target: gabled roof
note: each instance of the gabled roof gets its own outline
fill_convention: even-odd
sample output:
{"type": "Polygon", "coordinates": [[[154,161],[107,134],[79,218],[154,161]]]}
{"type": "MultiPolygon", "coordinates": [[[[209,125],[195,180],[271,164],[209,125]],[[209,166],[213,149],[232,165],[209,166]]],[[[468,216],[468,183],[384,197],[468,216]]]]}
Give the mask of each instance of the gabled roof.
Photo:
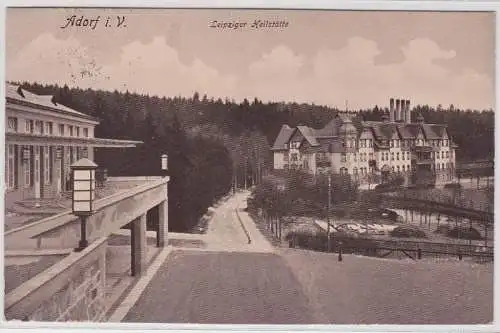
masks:
{"type": "Polygon", "coordinates": [[[296,130],[292,128],[285,124],[286,125],[282,125],[281,129],[278,135],[272,148],[272,150],[282,150],[287,149],[285,146],[288,142],[292,136],[295,131],[296,130]]]}
{"type": "Polygon", "coordinates": [[[444,133],[447,132],[447,127],[443,125],[433,124],[429,124],[426,126],[429,126],[439,139],[443,137],[444,133]]]}
{"type": "Polygon", "coordinates": [[[341,120],[340,116],[336,115],[330,122],[321,129],[316,129],[315,131],[316,137],[327,136],[334,136],[338,135],[338,130],[342,123],[342,118],[341,120]]]}
{"type": "Polygon", "coordinates": [[[397,126],[399,132],[402,139],[410,139],[413,137],[409,129],[403,124],[401,124],[397,126]]]}
{"type": "MultiPolygon", "coordinates": [[[[421,132],[426,139],[440,139],[447,130],[447,126],[443,124],[409,123],[380,121],[360,121],[354,126],[354,122],[347,118],[338,115],[321,129],[314,129],[307,126],[297,126],[297,130],[302,134],[312,147],[317,147],[324,148],[325,142],[336,145],[337,140],[344,127],[356,127],[358,138],[365,129],[371,130],[376,142],[381,141],[390,140],[396,132],[400,139],[409,139],[416,138],[421,132]]],[[[284,124],[281,130],[272,149],[275,150],[286,149],[285,144],[290,140],[295,130],[284,124]]],[[[377,146],[385,147],[386,146],[377,143],[377,146]]]]}
{"type": "Polygon", "coordinates": [[[311,146],[317,146],[319,145],[317,141],[316,142],[316,137],[315,130],[309,127],[305,126],[300,126],[300,124],[297,128],[308,142],[311,146]]]}
{"type": "MultiPolygon", "coordinates": [[[[431,140],[439,139],[443,136],[441,135],[439,135],[435,132],[434,127],[436,127],[436,125],[425,124],[421,124],[426,139],[431,140]]],[[[442,134],[442,131],[441,132],[442,134]]]]}

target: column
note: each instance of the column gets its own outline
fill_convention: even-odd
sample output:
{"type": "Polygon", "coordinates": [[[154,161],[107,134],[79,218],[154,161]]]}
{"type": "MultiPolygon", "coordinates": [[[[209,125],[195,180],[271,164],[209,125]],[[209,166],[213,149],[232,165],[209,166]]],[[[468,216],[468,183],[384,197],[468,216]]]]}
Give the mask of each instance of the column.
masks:
{"type": "Polygon", "coordinates": [[[166,200],[161,203],[158,206],[159,213],[158,220],[157,244],[158,247],[166,247],[168,244],[168,200],[166,200]]]}
{"type": "Polygon", "coordinates": [[[35,199],[40,199],[41,197],[41,183],[40,176],[41,178],[40,157],[40,146],[36,145],[33,149],[34,155],[34,165],[32,166],[34,169],[34,193],[35,199]]]}
{"type": "Polygon", "coordinates": [[[146,268],[147,251],[146,240],[146,214],[144,214],[131,222],[131,276],[139,276],[143,274],[146,268]]]}

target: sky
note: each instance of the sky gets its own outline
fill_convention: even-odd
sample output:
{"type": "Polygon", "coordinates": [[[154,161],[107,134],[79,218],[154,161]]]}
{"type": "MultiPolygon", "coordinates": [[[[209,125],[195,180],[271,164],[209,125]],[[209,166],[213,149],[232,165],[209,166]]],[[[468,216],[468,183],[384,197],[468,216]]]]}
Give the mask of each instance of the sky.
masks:
{"type": "Polygon", "coordinates": [[[476,109],[493,109],[495,102],[495,17],[493,13],[453,12],[264,10],[190,9],[142,9],[8,8],[6,16],[6,79],[10,81],[29,81],[97,89],[127,91],[162,96],[191,96],[196,91],[209,97],[252,100],[256,97],[264,101],[305,102],[350,109],[369,108],[375,105],[388,107],[390,97],[410,99],[412,104],[440,105],[476,109]],[[223,29],[211,27],[214,21],[246,23],[244,27],[223,29]],[[255,20],[280,22],[279,26],[253,28],[255,20]],[[90,21],[86,27],[75,25],[82,16],[90,21]]]}

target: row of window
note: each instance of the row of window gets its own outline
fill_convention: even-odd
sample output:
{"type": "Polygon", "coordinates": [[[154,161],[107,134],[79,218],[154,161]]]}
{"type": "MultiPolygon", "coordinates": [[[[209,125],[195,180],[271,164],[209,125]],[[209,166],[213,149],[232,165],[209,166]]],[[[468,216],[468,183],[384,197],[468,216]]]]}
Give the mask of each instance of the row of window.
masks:
{"type": "MultiPolygon", "coordinates": [[[[368,154],[364,152],[363,153],[359,153],[359,160],[361,162],[363,162],[374,159],[373,158],[373,153],[371,152],[368,154]]],[[[354,161],[357,162],[358,158],[357,156],[358,154],[354,154],[354,161]]]]}
{"type": "Polygon", "coordinates": [[[447,152],[442,151],[440,152],[435,152],[437,153],[432,152],[431,154],[432,158],[440,159],[441,156],[441,159],[452,157],[453,157],[453,151],[445,151],[447,152]]]}
{"type": "MultiPolygon", "coordinates": [[[[411,160],[411,157],[410,152],[401,152],[401,160],[405,160],[405,156],[407,161],[411,160]]],[[[390,160],[400,160],[400,152],[396,152],[396,154],[393,152],[390,153],[391,155],[390,160]]],[[[389,161],[389,154],[388,152],[381,152],[381,160],[384,161],[389,161]]]]}
{"type": "Polygon", "coordinates": [[[454,164],[449,162],[445,163],[437,163],[434,168],[437,170],[453,169],[454,168],[454,164]]]}
{"type": "MultiPolygon", "coordinates": [[[[51,146],[25,146],[9,144],[6,150],[6,163],[5,182],[8,189],[16,189],[20,187],[19,180],[19,173],[21,173],[23,186],[27,188],[40,181],[41,172],[43,177],[43,184],[48,185],[53,182],[53,177],[54,163],[56,160],[56,152],[58,148],[51,146]]],[[[79,159],[88,155],[87,148],[83,147],[69,147],[69,154],[65,155],[66,163],[68,165],[73,163],[79,159]]]]}
{"type": "MultiPolygon", "coordinates": [[[[27,133],[43,135],[54,135],[54,126],[53,122],[44,121],[27,119],[25,121],[25,128],[24,133],[27,133]]],[[[57,135],[60,136],[81,137],[79,136],[88,137],[89,135],[89,129],[85,127],[82,128],[78,126],[68,125],[62,124],[58,124],[57,129],[57,135]]],[[[19,132],[18,118],[14,117],[8,117],[8,121],[7,132],[19,132]]]]}
{"type": "Polygon", "coordinates": [[[373,143],[372,141],[374,140],[370,139],[360,139],[359,142],[359,147],[361,148],[365,148],[369,147],[369,148],[373,147],[373,143]]]}
{"type": "MultiPolygon", "coordinates": [[[[410,152],[390,152],[390,161],[398,160],[411,160],[410,152]]],[[[373,152],[368,153],[359,153],[359,162],[365,162],[373,159],[373,152]]],[[[437,159],[442,158],[449,158],[451,152],[447,151],[446,152],[442,151],[441,154],[439,152],[435,153],[431,153],[432,158],[436,157],[437,159]]],[[[389,161],[389,152],[381,152],[381,161],[389,161]]],[[[326,153],[316,153],[316,159],[319,160],[327,159],[326,153]]],[[[341,153],[341,162],[347,162],[348,153],[341,153]]],[[[298,161],[298,157],[297,153],[291,153],[291,161],[298,161]]],[[[358,162],[358,154],[356,153],[352,156],[354,156],[354,162],[358,162]]],[[[287,151],[284,158],[286,162],[289,160],[289,156],[287,151]]]]}
{"type": "MultiPolygon", "coordinates": [[[[416,140],[404,140],[394,139],[390,140],[390,146],[391,148],[408,147],[415,144],[420,146],[425,144],[425,140],[420,138],[416,140]]],[[[449,140],[447,139],[441,139],[439,140],[427,140],[428,143],[434,147],[449,146],[449,140]]]]}
{"type": "MultiPolygon", "coordinates": [[[[359,175],[363,176],[374,173],[374,168],[372,167],[366,168],[368,167],[359,167],[361,168],[354,167],[352,170],[352,174],[355,176],[359,175]]],[[[411,165],[402,165],[392,166],[391,169],[393,173],[409,172],[412,171],[411,165]]],[[[435,170],[446,170],[453,169],[454,166],[453,163],[443,163],[441,164],[436,164],[435,170]]],[[[340,167],[340,175],[349,175],[349,170],[345,167],[340,167]]],[[[308,163],[305,159],[303,163],[303,168],[308,169],[308,163]]],[[[286,163],[285,168],[289,167],[286,163]]],[[[293,163],[291,166],[294,167],[293,163]]]]}
{"type": "MultiPolygon", "coordinates": [[[[360,169],[359,167],[359,174],[362,175],[366,175],[369,173],[367,172],[372,173],[374,172],[374,168],[372,167],[369,168],[369,169],[365,167],[361,167],[360,169]]],[[[358,175],[358,168],[354,167],[353,169],[353,173],[354,175],[358,175]]],[[[346,168],[343,169],[347,170],[346,168]]]]}

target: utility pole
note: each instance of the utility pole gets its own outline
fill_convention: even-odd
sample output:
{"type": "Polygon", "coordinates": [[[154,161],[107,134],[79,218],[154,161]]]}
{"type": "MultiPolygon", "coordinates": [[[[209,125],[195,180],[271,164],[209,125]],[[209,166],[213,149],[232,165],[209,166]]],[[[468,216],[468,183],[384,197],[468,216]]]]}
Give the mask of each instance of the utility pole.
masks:
{"type": "Polygon", "coordinates": [[[331,200],[331,175],[329,172],[328,177],[328,196],[327,215],[327,242],[328,252],[331,252],[330,230],[330,220],[331,200]]]}
{"type": "Polygon", "coordinates": [[[244,173],[245,180],[244,178],[244,187],[246,191],[247,189],[247,167],[248,159],[246,156],[245,160],[244,173]]]}

